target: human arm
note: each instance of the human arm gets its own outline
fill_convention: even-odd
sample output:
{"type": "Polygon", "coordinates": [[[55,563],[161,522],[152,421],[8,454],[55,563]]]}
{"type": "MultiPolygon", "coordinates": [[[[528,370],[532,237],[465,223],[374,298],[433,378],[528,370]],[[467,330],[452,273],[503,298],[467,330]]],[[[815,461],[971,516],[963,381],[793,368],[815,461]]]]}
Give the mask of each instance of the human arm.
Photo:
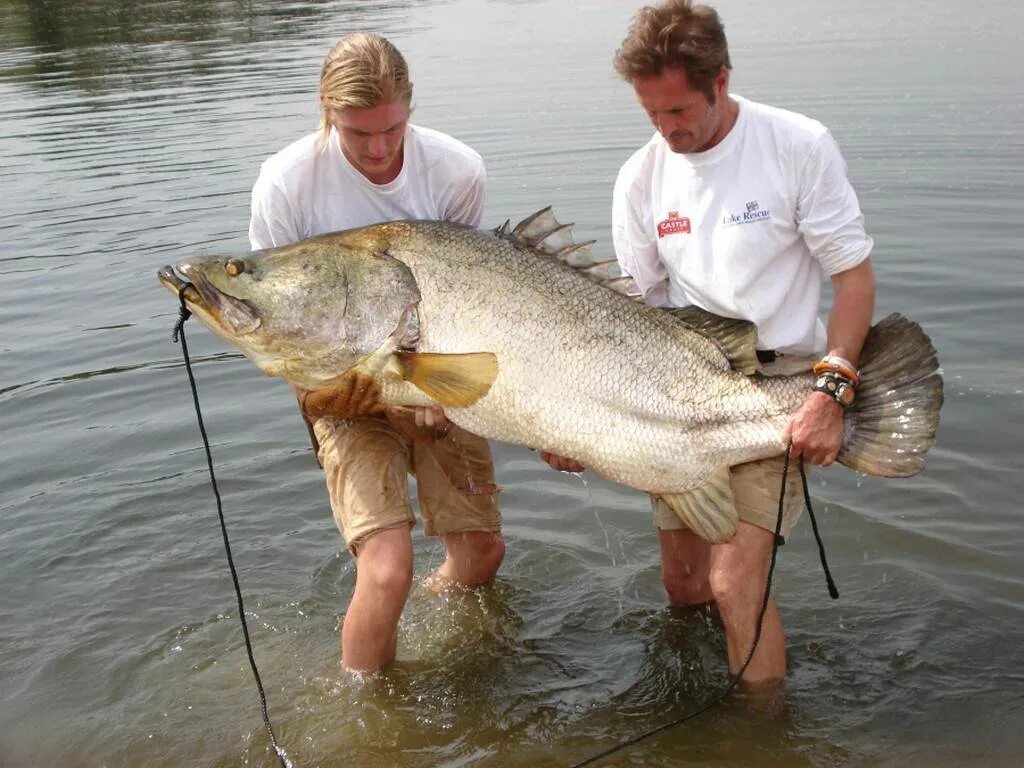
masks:
{"type": "MultiPolygon", "coordinates": [[[[834,297],[827,321],[827,353],[847,360],[856,368],[874,310],[875,286],[873,270],[869,255],[874,243],[864,230],[864,218],[855,192],[847,176],[847,168],[837,143],[828,131],[824,129],[811,147],[801,172],[795,215],[799,232],[812,255],[831,278],[834,297]]],[[[783,433],[783,441],[793,440],[792,457],[803,456],[813,463],[826,466],[835,461],[841,446],[843,406],[827,393],[812,392],[792,417],[783,433]]]]}
{"type": "MultiPolygon", "coordinates": [[[[828,318],[827,329],[828,354],[840,357],[857,366],[874,311],[875,283],[871,259],[867,258],[854,267],[832,276],[834,299],[828,318]]],[[[828,466],[836,460],[841,444],[843,432],[843,407],[833,396],[813,390],[791,418],[783,433],[783,444],[792,439],[791,456],[795,458],[803,457],[815,465],[828,466]]]]}
{"type": "Polygon", "coordinates": [[[620,170],[613,190],[612,236],[615,255],[622,272],[630,277],[646,303],[653,306],[663,306],[668,304],[669,276],[658,251],[653,215],[650,206],[649,176],[639,164],[641,159],[634,155],[620,170]]]}
{"type": "Polygon", "coordinates": [[[349,371],[330,389],[309,390],[294,384],[290,384],[298,399],[301,411],[310,422],[325,417],[346,418],[384,413],[388,408],[380,401],[380,391],[376,382],[369,377],[357,372],[349,371]]]}
{"type": "Polygon", "coordinates": [[[309,425],[321,418],[350,419],[365,416],[384,415],[393,426],[410,439],[423,442],[430,442],[447,434],[450,424],[440,406],[408,407],[389,407],[380,401],[380,389],[373,380],[363,375],[350,373],[345,375],[337,385],[329,390],[308,390],[293,384],[291,386],[297,397],[303,417],[309,425]]]}

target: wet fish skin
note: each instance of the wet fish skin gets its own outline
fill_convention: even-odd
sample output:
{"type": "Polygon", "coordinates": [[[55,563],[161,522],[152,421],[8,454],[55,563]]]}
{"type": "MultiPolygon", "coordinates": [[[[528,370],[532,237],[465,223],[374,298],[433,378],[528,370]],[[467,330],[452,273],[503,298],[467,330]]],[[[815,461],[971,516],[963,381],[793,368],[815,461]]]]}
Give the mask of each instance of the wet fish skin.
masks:
{"type": "MultiPolygon", "coordinates": [[[[616,293],[558,258],[539,253],[539,247],[566,253],[576,249],[552,216],[538,234],[521,225],[516,234],[478,230],[445,222],[400,221],[332,234],[245,257],[246,288],[228,274],[226,259],[184,262],[177,269],[195,283],[207,310],[199,316],[247,354],[265,371],[310,387],[326,387],[353,366],[379,382],[384,402],[393,405],[422,405],[441,401],[450,420],[484,437],[569,455],[611,480],[661,496],[706,539],[728,540],[736,524],[716,511],[728,494],[728,466],[783,453],[781,431],[812,385],[812,374],[769,378],[735,371],[715,340],[667,313],[616,293]],[[238,301],[261,318],[257,328],[239,335],[225,310],[238,301]],[[465,367],[447,377],[450,391],[433,387],[450,359],[465,367]],[[488,354],[497,368],[489,373],[477,364],[488,354]]],[[[933,442],[943,395],[933,346],[919,327],[903,318],[887,318],[866,344],[857,404],[847,414],[842,462],[862,471],[899,477],[921,471],[924,453],[933,442]]]]}
{"type": "MultiPolygon", "coordinates": [[[[367,355],[380,347],[392,332],[401,327],[411,343],[415,343],[415,330],[409,318],[420,297],[415,280],[406,266],[382,252],[364,249],[353,243],[345,251],[345,258],[339,258],[330,239],[315,238],[293,245],[256,252],[240,257],[219,257],[181,262],[174,269],[193,285],[201,300],[188,305],[211,330],[242,349],[266,374],[280,376],[308,388],[324,387],[367,355]]],[[[174,291],[165,273],[160,280],[174,291]]]]}

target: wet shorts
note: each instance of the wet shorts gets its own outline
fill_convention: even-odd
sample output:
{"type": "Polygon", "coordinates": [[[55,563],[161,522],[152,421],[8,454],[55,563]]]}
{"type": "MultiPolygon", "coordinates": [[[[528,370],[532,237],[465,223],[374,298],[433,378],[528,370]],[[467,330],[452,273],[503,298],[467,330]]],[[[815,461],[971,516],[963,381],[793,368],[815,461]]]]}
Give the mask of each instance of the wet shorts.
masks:
{"type": "MultiPolygon", "coordinates": [[[[734,466],[731,470],[731,487],[739,519],[774,533],[777,521],[779,497],[784,463],[784,455],[734,466]]],[[[783,513],[781,535],[786,539],[803,511],[803,496],[799,470],[794,462],[790,462],[783,513]]],[[[655,525],[662,530],[679,530],[687,527],[679,517],[658,497],[652,496],[655,525]]]]}
{"type": "Polygon", "coordinates": [[[333,516],[350,550],[354,552],[366,537],[377,531],[416,523],[410,504],[408,474],[414,475],[417,483],[417,494],[425,532],[430,537],[466,531],[500,532],[501,524],[491,451],[486,440],[450,424],[447,433],[433,441],[414,440],[383,417],[370,416],[351,419],[320,418],[312,427],[319,442],[318,458],[324,469],[333,516]]]}

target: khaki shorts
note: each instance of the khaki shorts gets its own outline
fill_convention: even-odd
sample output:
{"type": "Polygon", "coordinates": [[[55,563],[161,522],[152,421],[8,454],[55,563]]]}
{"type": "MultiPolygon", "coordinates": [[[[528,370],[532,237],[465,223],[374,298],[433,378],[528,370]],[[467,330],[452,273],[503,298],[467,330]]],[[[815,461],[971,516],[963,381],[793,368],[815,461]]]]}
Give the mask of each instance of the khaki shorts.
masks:
{"type": "MultiPolygon", "coordinates": [[[[776,529],[779,498],[784,462],[784,455],[734,466],[731,470],[731,487],[739,519],[772,532],[776,529]]],[[[789,466],[781,532],[782,538],[787,538],[803,511],[803,494],[799,468],[792,460],[789,466]]],[[[688,527],[659,497],[651,496],[655,524],[659,530],[679,530],[688,527]]]]}
{"type": "Polygon", "coordinates": [[[350,550],[354,553],[367,536],[382,530],[416,523],[409,500],[408,473],[416,476],[418,501],[426,535],[436,536],[465,531],[499,532],[502,527],[489,442],[452,424],[444,436],[432,441],[413,440],[385,418],[372,416],[347,419],[319,418],[312,427],[319,442],[318,458],[324,469],[333,516],[350,550]]]}

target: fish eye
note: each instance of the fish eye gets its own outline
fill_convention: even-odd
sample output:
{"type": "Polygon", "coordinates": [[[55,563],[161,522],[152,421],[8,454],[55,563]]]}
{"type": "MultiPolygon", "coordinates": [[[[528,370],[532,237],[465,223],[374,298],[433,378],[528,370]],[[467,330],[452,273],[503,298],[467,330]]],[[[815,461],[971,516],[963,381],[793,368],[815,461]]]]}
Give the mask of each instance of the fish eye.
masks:
{"type": "Polygon", "coordinates": [[[225,270],[228,275],[232,277],[235,277],[245,272],[245,262],[240,259],[229,259],[225,264],[225,270]]]}

